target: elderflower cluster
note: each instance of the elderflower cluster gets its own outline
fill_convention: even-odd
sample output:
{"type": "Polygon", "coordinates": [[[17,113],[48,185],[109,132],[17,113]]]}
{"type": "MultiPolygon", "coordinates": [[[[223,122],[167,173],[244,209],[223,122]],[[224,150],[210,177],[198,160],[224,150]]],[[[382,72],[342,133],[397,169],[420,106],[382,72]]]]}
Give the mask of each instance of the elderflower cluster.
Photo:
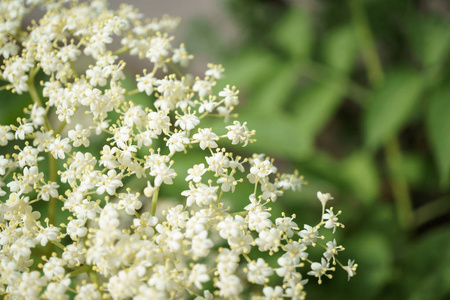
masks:
{"type": "Polygon", "coordinates": [[[343,226],[333,208],[325,208],[331,195],[318,192],[318,198],[322,204],[322,214],[317,225],[298,225],[294,215],[272,215],[270,206],[288,190],[299,191],[305,181],[297,174],[279,174],[273,160],[260,153],[246,159],[226,149],[254,142],[254,131],[248,129],[247,123],[235,120],[234,108],[239,104],[238,89],[228,86],[216,88],[216,81],[223,77],[223,66],[210,64],[203,77],[183,76],[179,69],[186,67],[192,58],[183,44],[174,47],[170,33],[179,21],[171,18],[148,20],[130,5],[123,5],[116,11],[109,10],[105,1],[84,1],[6,0],[0,2],[0,89],[3,94],[10,92],[25,96],[33,101],[15,123],[0,125],[0,295],[9,299],[174,299],[186,297],[199,299],[252,297],[256,299],[303,299],[306,294],[304,287],[310,278],[321,283],[324,277],[331,278],[337,265],[353,277],[357,265],[350,259],[346,266],[338,260],[338,254],[345,249],[334,239],[324,240],[324,230],[330,235],[343,226]],[[141,59],[144,70],[133,79],[136,89],[125,88],[125,62],[118,56],[126,52],[141,59]],[[186,185],[174,206],[162,205],[165,189],[170,189],[177,177],[185,180],[186,185]],[[179,161],[193,151],[203,151],[203,161],[192,162],[186,173],[179,171],[179,161]],[[33,9],[44,9],[43,17],[22,32],[22,18],[33,9]],[[243,184],[253,185],[253,192],[243,199],[232,194],[243,184]],[[133,97],[136,93],[148,99],[148,106],[134,104],[133,97]],[[218,116],[226,123],[213,130],[210,124],[218,116]],[[312,259],[311,248],[322,249],[323,254],[312,259]],[[237,202],[245,209],[234,211],[230,208],[237,202]],[[122,46],[114,47],[113,41],[120,42],[122,46]],[[85,61],[93,62],[84,70],[85,61]]]}

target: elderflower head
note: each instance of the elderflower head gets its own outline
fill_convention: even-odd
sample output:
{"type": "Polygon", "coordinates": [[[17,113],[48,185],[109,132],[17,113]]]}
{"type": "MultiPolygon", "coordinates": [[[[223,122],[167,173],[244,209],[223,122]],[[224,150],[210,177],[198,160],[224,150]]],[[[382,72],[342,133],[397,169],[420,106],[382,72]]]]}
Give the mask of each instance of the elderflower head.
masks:
{"type": "Polygon", "coordinates": [[[335,239],[324,241],[324,231],[334,232],[343,226],[333,208],[325,209],[331,194],[316,194],[323,206],[318,225],[300,224],[296,216],[276,215],[271,210],[272,202],[279,201],[286,190],[299,191],[305,182],[298,172],[280,175],[273,159],[261,153],[246,158],[235,154],[228,148],[241,147],[254,142],[255,133],[247,122],[229,120],[239,101],[239,89],[228,85],[216,88],[217,80],[223,78],[224,67],[209,63],[203,76],[182,75],[180,71],[193,59],[183,43],[174,47],[171,33],[179,21],[170,17],[148,20],[131,5],[123,5],[115,11],[108,8],[106,1],[7,0],[0,2],[0,16],[4,23],[0,28],[1,89],[20,94],[29,94],[31,101],[15,124],[0,124],[0,145],[2,151],[12,151],[0,156],[0,295],[6,298],[35,299],[41,296],[50,299],[91,299],[108,298],[159,299],[194,297],[201,299],[246,297],[250,289],[256,298],[271,299],[283,297],[303,299],[308,276],[316,277],[321,284],[323,277],[331,278],[337,264],[351,277],[355,275],[357,265],[350,259],[345,267],[338,259],[344,249],[335,239]],[[126,52],[141,59],[143,71],[131,76],[136,88],[125,88],[126,70],[120,55],[126,52]],[[186,185],[173,206],[168,206],[161,202],[179,175],[186,185]],[[34,6],[44,10],[42,19],[22,31],[22,19],[34,6]],[[252,192],[242,199],[234,194],[245,184],[251,185],[252,192]],[[314,247],[326,249],[319,258],[309,254],[314,247]],[[231,210],[234,201],[244,201],[242,211],[231,210]],[[191,151],[202,154],[202,161],[191,161],[191,151]],[[135,94],[149,101],[137,105],[133,100],[135,94]],[[83,70],[79,61],[87,59],[92,63],[83,70]],[[218,116],[226,122],[219,126],[212,126],[218,116]],[[265,259],[267,253],[277,258],[272,260],[265,259]],[[120,41],[121,49],[115,46],[114,40],[120,41]]]}

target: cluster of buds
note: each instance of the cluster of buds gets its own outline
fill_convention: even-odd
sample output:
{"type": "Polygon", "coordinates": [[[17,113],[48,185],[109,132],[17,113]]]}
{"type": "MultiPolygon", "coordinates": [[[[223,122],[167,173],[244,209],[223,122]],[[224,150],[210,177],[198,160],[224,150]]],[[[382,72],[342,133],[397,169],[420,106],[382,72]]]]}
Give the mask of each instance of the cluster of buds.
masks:
{"type": "Polygon", "coordinates": [[[310,276],[320,283],[339,267],[353,277],[357,265],[351,260],[344,266],[336,257],[344,248],[334,240],[326,241],[320,231],[333,232],[342,225],[332,208],[326,209],[330,194],[317,193],[322,206],[319,224],[298,226],[294,215],[272,216],[270,205],[279,199],[286,190],[300,190],[305,181],[297,174],[279,174],[272,159],[262,154],[244,158],[226,149],[254,142],[254,131],[248,129],[247,123],[235,120],[234,108],[239,104],[238,89],[226,85],[216,92],[216,82],[223,77],[223,66],[210,64],[202,78],[180,73],[192,58],[183,44],[174,48],[170,34],[179,21],[168,17],[157,20],[147,20],[131,5],[123,5],[116,11],[109,10],[105,1],[85,1],[8,0],[0,2],[0,91],[4,102],[6,93],[16,93],[32,100],[16,123],[0,126],[0,294],[10,299],[175,299],[186,297],[209,299],[216,297],[236,299],[249,294],[258,299],[304,298],[306,294],[304,287],[310,276]],[[125,52],[137,56],[148,69],[135,76],[135,89],[124,89],[124,62],[118,57],[125,52]],[[177,177],[183,178],[186,185],[175,205],[165,206],[162,187],[172,185],[177,177]],[[43,17],[22,32],[22,20],[31,9],[45,9],[43,17]],[[203,153],[203,161],[191,162],[187,171],[180,172],[177,162],[186,158],[192,150],[203,153]],[[253,185],[252,192],[244,199],[234,199],[235,191],[243,184],[253,185]],[[223,118],[226,125],[213,130],[207,123],[218,117],[223,118]],[[148,99],[148,106],[138,105],[132,99],[138,94],[148,99]],[[323,255],[312,260],[308,251],[313,248],[323,249],[323,255]],[[243,211],[232,211],[233,201],[245,202],[243,211]],[[80,71],[83,61],[95,61],[84,70],[80,71]],[[112,50],[115,40],[122,44],[112,50]]]}

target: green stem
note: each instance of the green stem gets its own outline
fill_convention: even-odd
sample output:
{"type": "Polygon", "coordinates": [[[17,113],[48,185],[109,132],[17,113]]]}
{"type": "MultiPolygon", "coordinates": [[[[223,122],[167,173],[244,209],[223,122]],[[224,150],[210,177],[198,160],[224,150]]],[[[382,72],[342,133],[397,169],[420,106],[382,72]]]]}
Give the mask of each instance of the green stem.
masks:
{"type": "MultiPolygon", "coordinates": [[[[414,217],[414,213],[407,182],[400,169],[402,159],[402,155],[398,140],[396,137],[384,145],[386,160],[389,170],[389,174],[392,191],[397,211],[397,215],[400,226],[404,229],[410,229],[412,225],[414,217]]],[[[363,6],[360,0],[348,0],[357,34],[359,40],[364,61],[367,69],[368,78],[373,88],[377,86],[385,80],[380,59],[377,52],[373,36],[371,32],[363,6]]]]}
{"type": "Polygon", "coordinates": [[[126,97],[136,94],[140,92],[138,89],[133,89],[135,90],[130,91],[125,94],[126,97]]]}
{"type": "Polygon", "coordinates": [[[12,86],[8,84],[6,85],[5,85],[1,87],[0,86],[0,91],[5,90],[9,87],[12,86]]]}
{"type": "Polygon", "coordinates": [[[352,15],[355,26],[356,33],[360,42],[361,49],[364,60],[367,68],[368,76],[369,80],[373,86],[377,84],[382,81],[384,77],[382,68],[381,64],[376,48],[373,36],[371,32],[365,12],[362,4],[360,0],[348,0],[352,15]]]}
{"type": "Polygon", "coordinates": [[[73,271],[69,273],[68,272],[69,276],[70,277],[74,277],[78,275],[83,273],[88,272],[91,270],[91,266],[87,265],[84,265],[79,267],[73,271]]]}
{"type": "Polygon", "coordinates": [[[77,72],[74,64],[72,60],[69,60],[69,63],[73,72],[73,75],[76,77],[78,77],[78,73],[77,72]]]}
{"type": "Polygon", "coordinates": [[[123,47],[114,52],[113,55],[119,55],[124,53],[130,50],[128,47],[129,46],[123,46],[123,47]]]}
{"type": "Polygon", "coordinates": [[[57,136],[55,135],[60,134],[62,132],[64,128],[67,124],[66,120],[65,122],[64,120],[56,130],[55,129],[54,136],[57,136]]]}
{"type": "Polygon", "coordinates": [[[89,277],[91,281],[91,282],[97,285],[97,287],[100,287],[99,280],[96,272],[91,269],[88,273],[89,277]]]}
{"type": "Polygon", "coordinates": [[[419,227],[441,216],[449,215],[450,209],[450,197],[444,197],[428,203],[417,209],[416,214],[416,218],[415,227],[419,227]]]}
{"type": "Polygon", "coordinates": [[[42,101],[41,100],[36,89],[34,82],[35,72],[30,72],[29,78],[27,82],[28,86],[28,91],[34,103],[36,103],[39,107],[43,107],[42,101]]]}
{"type": "MultiPolygon", "coordinates": [[[[28,90],[30,96],[35,104],[40,107],[43,107],[43,104],[36,89],[36,87],[34,81],[35,77],[39,70],[39,66],[35,67],[37,68],[31,70],[30,72],[28,82],[27,80],[28,90]]],[[[48,119],[45,115],[44,121],[45,119],[45,121],[44,125],[46,130],[50,131],[51,127],[48,119]]]]}
{"type": "Polygon", "coordinates": [[[154,193],[153,194],[151,208],[151,213],[150,211],[151,216],[155,216],[157,203],[158,199],[159,189],[159,187],[155,187],[154,193]]]}
{"type": "Polygon", "coordinates": [[[57,241],[52,241],[50,242],[59,248],[64,251],[66,248],[66,247],[59,242],[57,241]]]}
{"type": "Polygon", "coordinates": [[[184,75],[178,68],[176,65],[171,62],[168,63],[168,64],[170,68],[178,77],[182,78],[184,75]]]}
{"type": "Polygon", "coordinates": [[[397,207],[397,216],[400,226],[405,229],[410,229],[414,220],[414,213],[409,193],[409,188],[407,182],[402,173],[401,167],[402,161],[402,155],[399,144],[396,137],[385,145],[385,151],[386,161],[389,169],[391,185],[392,190],[396,207],[397,207]]]}

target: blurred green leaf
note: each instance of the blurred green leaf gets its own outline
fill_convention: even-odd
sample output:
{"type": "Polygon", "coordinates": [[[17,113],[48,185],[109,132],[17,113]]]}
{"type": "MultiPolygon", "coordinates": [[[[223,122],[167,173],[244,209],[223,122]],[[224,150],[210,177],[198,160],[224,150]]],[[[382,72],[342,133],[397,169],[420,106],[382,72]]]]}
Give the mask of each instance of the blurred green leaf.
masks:
{"type": "Polygon", "coordinates": [[[301,132],[303,136],[309,137],[313,139],[316,135],[327,123],[329,119],[333,114],[343,99],[343,96],[346,90],[346,84],[337,79],[333,81],[333,78],[325,78],[324,80],[312,84],[299,94],[294,103],[293,111],[295,114],[297,130],[301,132]]]}
{"type": "Polygon", "coordinates": [[[263,152],[270,155],[279,155],[291,158],[298,158],[308,156],[312,153],[313,147],[313,141],[307,136],[305,136],[301,129],[297,127],[293,119],[282,115],[273,114],[271,115],[250,114],[246,115],[241,115],[242,119],[248,121],[248,128],[256,130],[256,142],[248,145],[244,150],[259,153],[263,152]]]}
{"type": "Polygon", "coordinates": [[[225,84],[236,85],[239,90],[249,91],[268,78],[272,77],[274,72],[278,69],[279,61],[273,54],[268,51],[252,47],[249,47],[232,56],[225,65],[226,67],[225,74],[225,78],[219,81],[218,80],[217,88],[222,89],[225,84]]]}
{"type": "Polygon", "coordinates": [[[370,153],[363,151],[357,152],[350,155],[342,162],[341,175],[346,181],[347,185],[352,189],[355,196],[363,203],[367,205],[374,203],[379,194],[380,180],[376,165],[370,153]]]}
{"type": "MultiPolygon", "coordinates": [[[[347,291],[349,299],[373,299],[381,291],[383,287],[390,278],[391,274],[391,266],[393,258],[392,251],[388,241],[382,234],[360,228],[358,235],[348,240],[346,244],[346,249],[349,249],[346,254],[356,260],[358,264],[357,275],[351,279],[353,288],[347,291]]],[[[348,262],[344,261],[342,263],[346,264],[348,262]]]]}
{"type": "Polygon", "coordinates": [[[431,17],[415,17],[412,21],[409,27],[409,35],[413,50],[422,61],[425,66],[429,66],[441,62],[445,57],[449,55],[450,45],[450,29],[449,31],[450,21],[431,17]]]}
{"type": "Polygon", "coordinates": [[[447,87],[437,92],[431,100],[429,108],[426,116],[428,137],[432,145],[432,150],[435,157],[437,167],[439,171],[442,185],[448,183],[450,176],[450,87],[447,87]]]}
{"type": "Polygon", "coordinates": [[[322,50],[322,55],[325,63],[336,69],[345,73],[349,73],[353,68],[358,50],[358,46],[354,31],[354,27],[349,24],[347,24],[326,33],[322,50]]]}
{"type": "MultiPolygon", "coordinates": [[[[16,93],[12,93],[11,91],[4,90],[0,92],[1,105],[0,114],[0,124],[2,125],[17,124],[17,117],[21,117],[21,118],[25,116],[23,110],[24,108],[33,103],[32,99],[26,91],[21,96],[16,93]]],[[[6,82],[0,82],[3,84],[6,82]]]]}
{"type": "Polygon", "coordinates": [[[363,121],[364,125],[365,141],[366,145],[372,148],[376,148],[394,136],[398,130],[400,130],[407,121],[419,101],[425,85],[424,79],[418,74],[411,70],[398,70],[387,74],[384,84],[374,91],[367,104],[363,121]]]}
{"type": "Polygon", "coordinates": [[[298,72],[298,66],[294,64],[284,64],[265,82],[262,85],[251,97],[251,103],[246,107],[254,112],[271,113],[276,111],[281,112],[285,104],[296,85],[298,79],[296,75],[298,72]]]}
{"type": "Polygon", "coordinates": [[[415,186],[415,188],[420,187],[418,186],[424,187],[429,184],[428,179],[434,180],[432,172],[429,170],[428,165],[427,157],[422,156],[418,153],[408,152],[403,153],[401,168],[403,169],[401,171],[404,177],[408,182],[410,184],[415,186]]]}
{"type": "MultiPolygon", "coordinates": [[[[144,107],[150,106],[155,100],[155,96],[149,96],[145,93],[144,92],[140,92],[130,96],[130,98],[134,104],[138,105],[142,105],[144,107]]],[[[127,92],[133,91],[133,90],[137,89],[137,84],[135,80],[134,81],[135,76],[131,74],[126,74],[126,78],[122,80],[122,87],[127,90],[127,92]]]]}
{"type": "Polygon", "coordinates": [[[311,19],[308,13],[297,8],[292,7],[274,28],[273,35],[273,40],[276,45],[287,52],[292,57],[297,59],[302,58],[309,57],[313,46],[313,37],[314,37],[311,19]]]}
{"type": "Polygon", "coordinates": [[[450,229],[447,225],[447,227],[431,232],[416,243],[411,245],[404,260],[405,266],[402,282],[404,287],[410,294],[408,299],[442,299],[450,293],[450,229]]]}

